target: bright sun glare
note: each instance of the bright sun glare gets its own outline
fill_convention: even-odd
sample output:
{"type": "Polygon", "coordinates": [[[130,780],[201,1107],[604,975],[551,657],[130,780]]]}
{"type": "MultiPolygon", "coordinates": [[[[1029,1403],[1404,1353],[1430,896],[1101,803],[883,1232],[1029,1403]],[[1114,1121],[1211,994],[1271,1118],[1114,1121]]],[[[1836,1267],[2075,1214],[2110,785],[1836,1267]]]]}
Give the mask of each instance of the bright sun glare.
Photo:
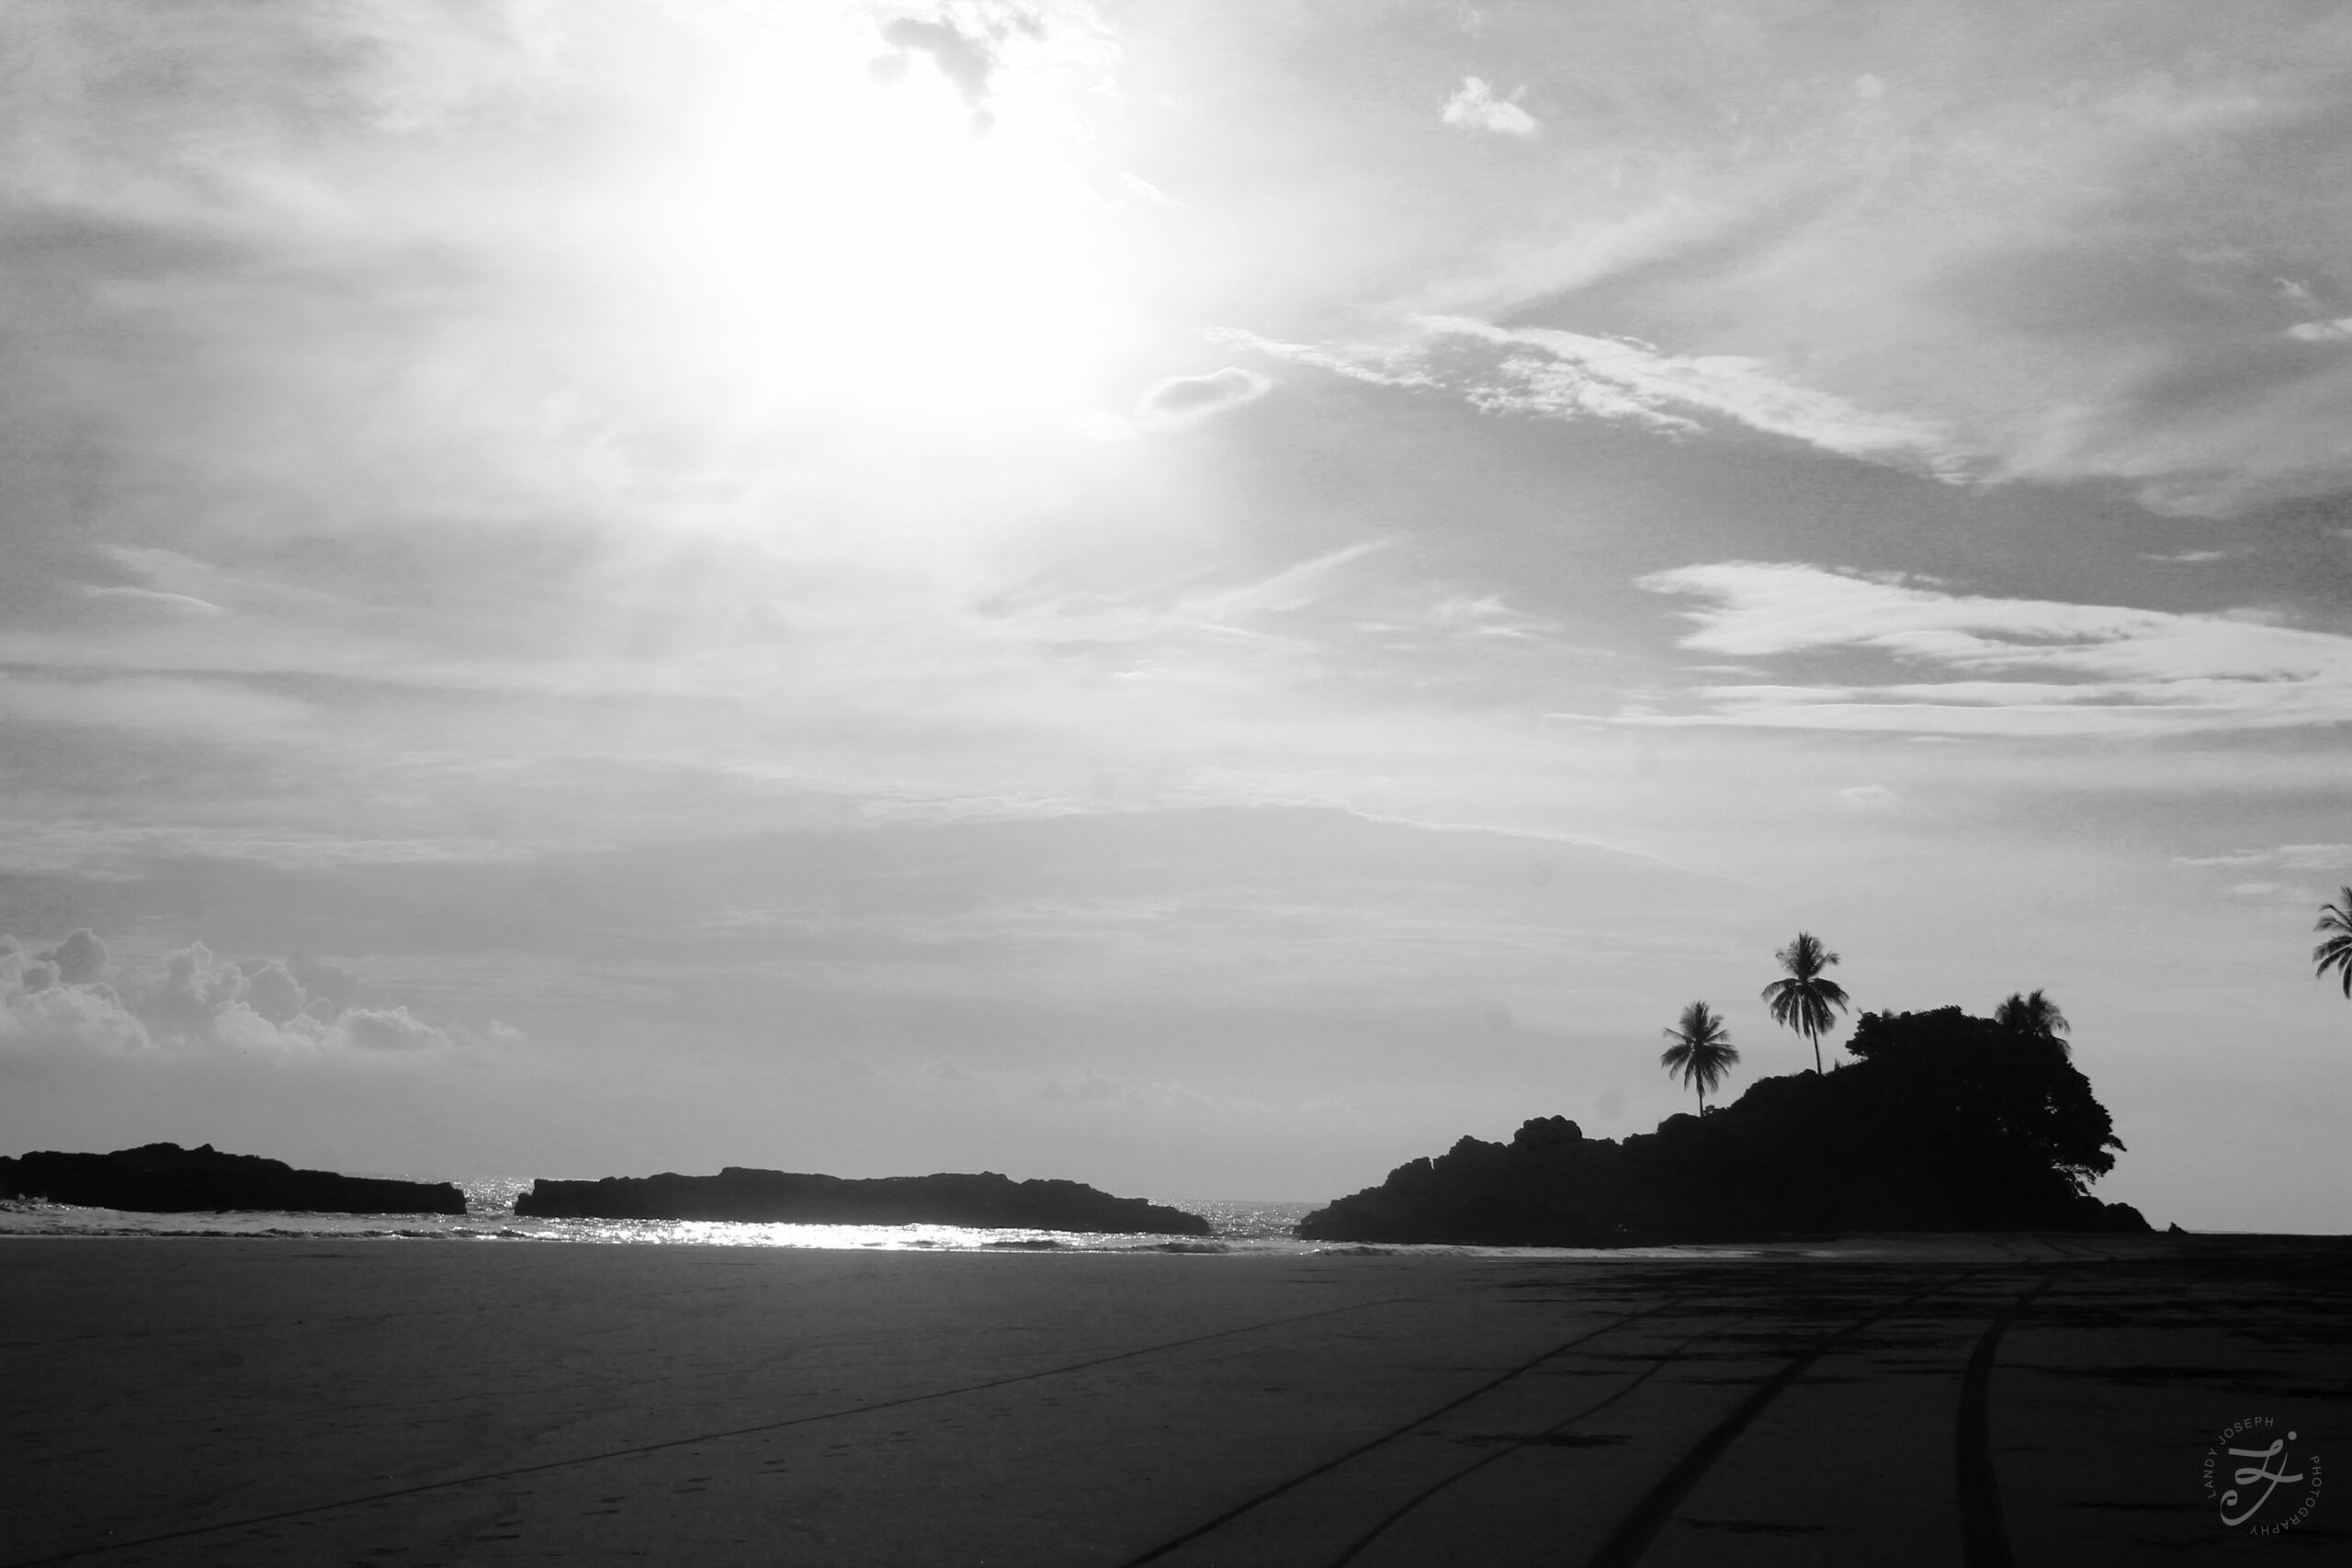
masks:
{"type": "Polygon", "coordinates": [[[1111,303],[1097,264],[1094,216],[1102,203],[1066,151],[1078,129],[1050,71],[1025,62],[1020,38],[1004,41],[982,113],[922,50],[894,54],[869,21],[799,21],[786,27],[741,22],[699,61],[698,80],[677,83],[677,129],[631,180],[633,252],[654,299],[662,355],[692,359],[680,372],[775,412],[810,407],[955,425],[1076,412],[1087,365],[1110,328],[1111,303]]]}

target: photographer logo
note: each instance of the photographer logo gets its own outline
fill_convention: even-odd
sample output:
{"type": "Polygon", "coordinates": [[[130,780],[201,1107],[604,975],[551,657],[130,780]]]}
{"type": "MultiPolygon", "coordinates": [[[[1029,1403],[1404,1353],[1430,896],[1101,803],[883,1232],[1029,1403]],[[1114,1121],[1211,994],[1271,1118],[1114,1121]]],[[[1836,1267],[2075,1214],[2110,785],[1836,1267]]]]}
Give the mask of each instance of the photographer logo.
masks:
{"type": "Polygon", "coordinates": [[[2281,1430],[2273,1417],[2255,1416],[2225,1427],[2204,1454],[2202,1475],[2205,1495],[2216,1507],[2222,1526],[2249,1535],[2275,1535],[2300,1525],[2316,1507],[2322,1486],[2322,1462],[2293,1429],[2281,1430]]]}

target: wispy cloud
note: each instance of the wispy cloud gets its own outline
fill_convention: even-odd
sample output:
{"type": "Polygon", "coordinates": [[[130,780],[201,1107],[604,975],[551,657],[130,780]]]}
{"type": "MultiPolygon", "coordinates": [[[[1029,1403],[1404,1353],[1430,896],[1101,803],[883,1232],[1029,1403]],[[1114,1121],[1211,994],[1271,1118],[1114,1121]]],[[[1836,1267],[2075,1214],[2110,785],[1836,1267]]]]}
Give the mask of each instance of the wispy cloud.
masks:
{"type": "Polygon", "coordinates": [[[2352,843],[2301,843],[2279,845],[2273,848],[2213,855],[2176,857],[2177,863],[2197,867],[2235,869],[2266,868],[2303,872],[2341,870],[2352,876],[2352,843]]]}
{"type": "Polygon", "coordinates": [[[1711,684],[1696,693],[1700,711],[1679,716],[1643,716],[1625,722],[2040,735],[2091,734],[2338,724],[2352,717],[2352,638],[2236,616],[1969,595],[1790,564],[1728,563],[1658,572],[1639,580],[1645,590],[1703,601],[1684,615],[1697,626],[1681,646],[1756,660],[1837,652],[1883,659],[1932,678],[1885,680],[1883,667],[1845,684],[1711,684]]]}
{"type": "Polygon", "coordinates": [[[1167,428],[1193,423],[1255,400],[1272,389],[1269,378],[1244,368],[1229,367],[1204,375],[1170,378],[1155,383],[1142,393],[1131,419],[1144,428],[1167,428]]]}
{"type": "Polygon", "coordinates": [[[1638,339],[1598,336],[1542,328],[1508,329],[1460,316],[1430,316],[1414,321],[1418,341],[1401,346],[1305,345],[1227,333],[1275,357],[1325,368],[1380,385],[1445,389],[1485,411],[1567,421],[1593,419],[1627,423],[1669,436],[1689,436],[1723,423],[1792,439],[1838,456],[1924,471],[1955,483],[1983,468],[1981,459],[1950,431],[1935,422],[1867,408],[1802,384],[1752,356],[1677,355],[1638,339]]]}

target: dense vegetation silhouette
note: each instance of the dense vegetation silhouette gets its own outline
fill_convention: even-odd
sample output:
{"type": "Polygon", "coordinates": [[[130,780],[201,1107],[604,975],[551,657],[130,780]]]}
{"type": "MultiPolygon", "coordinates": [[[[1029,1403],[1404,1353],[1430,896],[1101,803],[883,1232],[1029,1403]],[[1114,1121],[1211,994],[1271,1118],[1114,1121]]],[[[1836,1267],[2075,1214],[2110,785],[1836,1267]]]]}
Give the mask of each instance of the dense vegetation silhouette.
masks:
{"type": "Polygon", "coordinates": [[[1464,1138],[1444,1156],[1402,1165],[1385,1181],[1306,1216],[1300,1235],[1332,1240],[1588,1246],[1741,1240],[1855,1231],[2145,1230],[2145,1220],[2128,1205],[2101,1203],[2086,1190],[2124,1146],[2062,1042],[1949,1008],[1922,1013],[1862,1013],[1849,1049],[1858,1060],[1837,1070],[1767,1077],[1706,1118],[1677,1113],[1652,1134],[1588,1140],[1575,1122],[1556,1116],[1528,1121],[1508,1145],[1464,1138]]]}
{"type": "Polygon", "coordinates": [[[1996,1008],[1994,1021],[2010,1032],[2028,1038],[2046,1041],[2058,1046],[2062,1054],[2071,1054],[2064,1039],[2071,1026],[2055,1002],[2038,987],[2029,994],[2012,994],[1996,1008]]]}
{"type": "Polygon", "coordinates": [[[1774,955],[1787,976],[1765,987],[1762,994],[1775,1021],[1802,1032],[1814,1046],[1816,1075],[1822,1070],[1818,1038],[1836,1025],[1832,1010],[1845,1010],[1849,999],[1842,987],[1824,976],[1826,966],[1839,963],[1839,955],[1826,950],[1819,939],[1801,931],[1792,942],[1774,955]]]}
{"type": "Polygon", "coordinates": [[[1661,1066],[1698,1090],[1701,1116],[1706,1115],[1705,1097],[1739,1060],[1739,1053],[1730,1043],[1724,1022],[1702,999],[1686,1007],[1677,1026],[1662,1032],[1673,1043],[1660,1055],[1661,1066]]]}

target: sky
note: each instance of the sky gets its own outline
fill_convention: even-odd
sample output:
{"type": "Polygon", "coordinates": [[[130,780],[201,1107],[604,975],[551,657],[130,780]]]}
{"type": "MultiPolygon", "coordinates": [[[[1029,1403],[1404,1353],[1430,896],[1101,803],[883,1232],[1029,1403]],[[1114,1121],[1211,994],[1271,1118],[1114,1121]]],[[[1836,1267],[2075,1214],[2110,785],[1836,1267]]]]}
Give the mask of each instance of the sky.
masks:
{"type": "Polygon", "coordinates": [[[2352,1229],[2352,1000],[2311,972],[2312,924],[2352,860],[2352,14],[2314,4],[1380,4],[1374,0],[833,5],[831,0],[10,0],[0,24],[0,1151],[197,1142],[348,1171],[582,1176],[756,1166],[863,1176],[989,1168],[1158,1197],[1322,1200],[1378,1182],[1395,1164],[1553,1113],[1620,1137],[1694,1104],[1659,1068],[1660,1031],[1705,998],[1743,1054],[1725,1091],[1812,1063],[1758,998],[1799,930],[1823,938],[1860,1012],[1966,1007],[2045,987],[2128,1150],[2098,1192],[2191,1229],[2352,1229]]]}

